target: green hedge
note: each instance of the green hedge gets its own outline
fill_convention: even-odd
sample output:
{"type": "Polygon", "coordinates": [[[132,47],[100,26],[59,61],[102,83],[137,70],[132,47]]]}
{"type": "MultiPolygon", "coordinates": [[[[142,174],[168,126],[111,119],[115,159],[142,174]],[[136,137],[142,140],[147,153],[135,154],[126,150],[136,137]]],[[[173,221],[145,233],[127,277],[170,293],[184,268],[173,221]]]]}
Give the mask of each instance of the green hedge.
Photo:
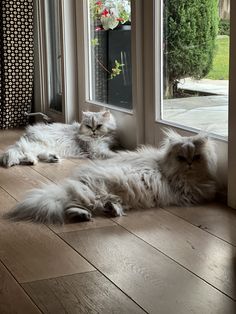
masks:
{"type": "Polygon", "coordinates": [[[174,86],[176,86],[179,79],[189,77],[199,79],[205,76],[211,68],[215,46],[215,40],[218,33],[219,14],[218,11],[218,0],[164,0],[164,48],[165,94],[167,97],[173,95],[174,86]]]}

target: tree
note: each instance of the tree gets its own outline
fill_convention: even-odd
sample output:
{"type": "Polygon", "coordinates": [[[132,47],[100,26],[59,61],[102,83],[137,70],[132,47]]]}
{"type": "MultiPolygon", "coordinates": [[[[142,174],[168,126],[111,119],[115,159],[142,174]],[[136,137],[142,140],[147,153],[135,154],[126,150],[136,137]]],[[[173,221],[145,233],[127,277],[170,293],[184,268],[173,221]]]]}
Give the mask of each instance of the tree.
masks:
{"type": "Polygon", "coordinates": [[[176,89],[179,79],[189,77],[197,79],[204,78],[211,68],[212,64],[215,46],[215,42],[218,31],[219,14],[218,11],[218,0],[164,0],[164,55],[163,59],[164,63],[165,78],[164,83],[164,92],[166,97],[171,97],[176,89]]]}

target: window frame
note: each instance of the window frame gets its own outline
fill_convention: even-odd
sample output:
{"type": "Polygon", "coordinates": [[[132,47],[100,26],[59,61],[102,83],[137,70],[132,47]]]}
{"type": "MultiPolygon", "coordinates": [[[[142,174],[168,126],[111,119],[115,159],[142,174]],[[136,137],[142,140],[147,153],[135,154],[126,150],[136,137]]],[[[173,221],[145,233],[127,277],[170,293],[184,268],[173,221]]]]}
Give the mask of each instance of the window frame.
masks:
{"type": "Polygon", "coordinates": [[[229,123],[228,146],[228,201],[228,205],[236,210],[236,157],[235,159],[236,153],[236,87],[235,89],[236,81],[236,61],[235,57],[236,53],[236,36],[234,32],[236,29],[236,1],[230,1],[230,26],[231,30],[230,43],[230,68],[229,79],[230,77],[229,84],[229,123]]]}
{"type": "Polygon", "coordinates": [[[89,100],[89,54],[87,41],[89,37],[88,26],[88,16],[87,0],[76,1],[77,40],[77,48],[79,69],[78,78],[79,102],[80,106],[79,110],[81,119],[82,110],[92,110],[97,111],[103,108],[110,109],[116,118],[121,134],[123,145],[128,148],[132,148],[141,143],[144,143],[144,131],[143,96],[143,68],[142,64],[143,56],[143,49],[142,36],[139,35],[143,33],[142,23],[143,1],[141,0],[132,0],[131,3],[132,20],[131,25],[131,45],[132,67],[132,81],[133,109],[131,110],[114,106],[109,104],[102,104],[92,100],[89,100]],[[137,127],[138,124],[141,127],[137,127]]]}

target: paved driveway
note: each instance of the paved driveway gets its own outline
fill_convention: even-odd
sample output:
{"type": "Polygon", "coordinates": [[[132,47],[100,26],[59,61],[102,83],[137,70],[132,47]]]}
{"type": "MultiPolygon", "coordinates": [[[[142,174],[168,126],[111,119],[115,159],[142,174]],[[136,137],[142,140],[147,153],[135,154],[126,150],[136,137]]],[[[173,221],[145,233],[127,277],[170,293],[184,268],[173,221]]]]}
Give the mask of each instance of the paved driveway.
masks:
{"type": "Polygon", "coordinates": [[[163,107],[163,119],[169,121],[195,128],[209,131],[225,137],[228,135],[228,81],[218,81],[208,80],[194,81],[187,79],[184,86],[184,83],[178,86],[186,90],[191,90],[215,94],[216,95],[181,98],[164,100],[163,107]]]}

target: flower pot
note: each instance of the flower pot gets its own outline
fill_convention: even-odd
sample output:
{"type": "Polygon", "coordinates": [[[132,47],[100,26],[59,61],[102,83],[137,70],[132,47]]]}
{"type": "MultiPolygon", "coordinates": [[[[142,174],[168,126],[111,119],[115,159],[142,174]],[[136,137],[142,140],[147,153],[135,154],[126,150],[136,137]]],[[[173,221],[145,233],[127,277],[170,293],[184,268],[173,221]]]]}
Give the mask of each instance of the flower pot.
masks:
{"type": "Polygon", "coordinates": [[[112,79],[108,79],[108,103],[110,104],[128,109],[132,109],[132,79],[131,56],[131,25],[119,25],[116,29],[108,31],[108,68],[111,69],[114,65],[116,60],[122,64],[124,64],[122,68],[122,72],[118,75],[112,79]]]}

